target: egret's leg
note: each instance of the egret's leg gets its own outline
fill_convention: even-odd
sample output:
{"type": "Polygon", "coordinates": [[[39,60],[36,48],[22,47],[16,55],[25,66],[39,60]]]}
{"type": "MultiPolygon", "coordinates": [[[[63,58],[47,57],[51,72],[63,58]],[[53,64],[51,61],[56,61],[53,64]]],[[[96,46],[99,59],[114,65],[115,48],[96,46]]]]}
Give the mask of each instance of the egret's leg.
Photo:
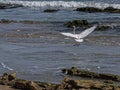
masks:
{"type": "Polygon", "coordinates": [[[72,46],[80,46],[80,43],[76,43],[72,46]]]}

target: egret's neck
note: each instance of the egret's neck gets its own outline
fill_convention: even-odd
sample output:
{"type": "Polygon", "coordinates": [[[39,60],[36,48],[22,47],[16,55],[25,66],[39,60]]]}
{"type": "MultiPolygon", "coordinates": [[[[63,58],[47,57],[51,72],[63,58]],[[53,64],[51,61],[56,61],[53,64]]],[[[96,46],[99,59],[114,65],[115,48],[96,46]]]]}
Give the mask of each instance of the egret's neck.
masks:
{"type": "Polygon", "coordinates": [[[76,28],[77,27],[73,26],[73,34],[75,34],[76,28]]]}

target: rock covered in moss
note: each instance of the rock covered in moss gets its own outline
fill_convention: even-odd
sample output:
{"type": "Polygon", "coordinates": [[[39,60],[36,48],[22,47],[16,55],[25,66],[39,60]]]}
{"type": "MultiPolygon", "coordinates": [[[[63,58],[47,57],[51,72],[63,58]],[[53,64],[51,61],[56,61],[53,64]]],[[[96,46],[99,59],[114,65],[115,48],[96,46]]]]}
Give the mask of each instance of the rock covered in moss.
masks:
{"type": "Polygon", "coordinates": [[[116,13],[120,13],[120,9],[115,8],[111,7],[108,7],[104,9],[104,12],[116,13]]]}
{"type": "Polygon", "coordinates": [[[74,20],[72,21],[66,22],[64,25],[68,27],[73,27],[74,26],[79,27],[84,26],[88,26],[89,24],[87,20],[74,20]]]}
{"type": "Polygon", "coordinates": [[[98,8],[92,7],[80,7],[82,8],[77,8],[76,11],[88,12],[92,13],[90,12],[102,12],[103,10],[98,8]]]}
{"type": "Polygon", "coordinates": [[[88,13],[99,12],[105,12],[116,13],[120,13],[120,9],[115,8],[111,7],[107,7],[104,9],[97,8],[93,7],[79,7],[81,8],[77,8],[75,11],[90,12],[88,13]]]}

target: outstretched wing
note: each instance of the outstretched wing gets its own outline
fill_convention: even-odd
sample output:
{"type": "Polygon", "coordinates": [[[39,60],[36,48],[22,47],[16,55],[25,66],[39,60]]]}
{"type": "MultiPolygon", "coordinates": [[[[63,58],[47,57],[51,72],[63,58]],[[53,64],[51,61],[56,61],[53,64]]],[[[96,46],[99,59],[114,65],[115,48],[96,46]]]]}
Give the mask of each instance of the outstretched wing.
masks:
{"type": "Polygon", "coordinates": [[[92,32],[96,29],[97,25],[94,26],[89,28],[79,34],[78,33],[79,38],[83,38],[90,34],[92,32]]]}
{"type": "Polygon", "coordinates": [[[62,32],[61,34],[69,37],[76,38],[77,38],[77,35],[75,34],[70,33],[66,33],[62,32]]]}

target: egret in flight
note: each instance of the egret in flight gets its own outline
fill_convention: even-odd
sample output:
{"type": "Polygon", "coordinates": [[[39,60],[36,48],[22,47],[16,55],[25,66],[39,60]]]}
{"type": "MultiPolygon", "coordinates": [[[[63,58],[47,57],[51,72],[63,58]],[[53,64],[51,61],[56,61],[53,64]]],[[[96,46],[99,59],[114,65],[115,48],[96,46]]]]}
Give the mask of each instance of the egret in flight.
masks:
{"type": "Polygon", "coordinates": [[[73,29],[73,33],[69,33],[63,32],[60,34],[70,37],[75,38],[75,41],[81,43],[79,42],[83,42],[83,38],[90,34],[92,32],[96,29],[97,25],[95,25],[85,30],[79,34],[76,34],[75,31],[75,26],[73,26],[74,30],[73,29]]]}

